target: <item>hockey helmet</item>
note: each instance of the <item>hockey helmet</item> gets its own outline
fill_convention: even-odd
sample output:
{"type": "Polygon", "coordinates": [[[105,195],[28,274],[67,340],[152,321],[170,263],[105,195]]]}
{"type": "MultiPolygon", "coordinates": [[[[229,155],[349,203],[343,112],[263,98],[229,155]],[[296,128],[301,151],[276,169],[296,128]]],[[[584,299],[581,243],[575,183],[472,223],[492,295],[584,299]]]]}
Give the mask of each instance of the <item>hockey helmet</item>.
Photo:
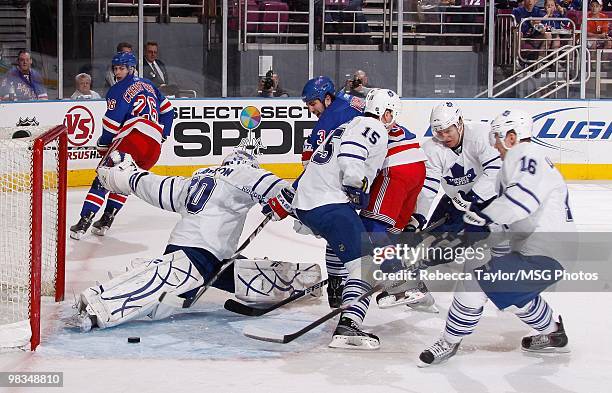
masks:
{"type": "Polygon", "coordinates": [[[137,63],[136,57],[131,53],[129,52],[119,52],[113,56],[112,61],[112,66],[123,65],[129,68],[130,67],[136,67],[137,63]]]}
{"type": "Polygon", "coordinates": [[[380,118],[384,114],[386,110],[390,110],[392,113],[393,119],[389,124],[385,124],[386,126],[391,124],[396,121],[401,111],[401,101],[399,96],[394,91],[387,89],[380,89],[374,88],[369,91],[365,99],[365,108],[364,112],[375,115],[380,118]]]}
{"type": "Polygon", "coordinates": [[[223,159],[222,164],[223,166],[240,165],[249,165],[255,168],[259,168],[259,163],[254,155],[244,150],[240,149],[236,149],[231,153],[229,154],[223,159]]]}
{"type": "Polygon", "coordinates": [[[324,103],[326,95],[328,94],[335,97],[335,87],[332,80],[326,76],[319,76],[309,80],[305,85],[302,92],[302,102],[308,103],[317,99],[324,103]]]}
{"type": "Polygon", "coordinates": [[[451,101],[447,101],[437,104],[432,110],[430,116],[430,123],[431,129],[435,137],[437,133],[447,129],[453,125],[457,127],[460,133],[463,132],[459,124],[462,124],[463,118],[462,112],[459,106],[455,103],[451,101]]]}
{"type": "Polygon", "coordinates": [[[489,136],[489,141],[492,146],[494,146],[496,141],[496,135],[500,138],[504,147],[508,149],[509,147],[505,145],[504,141],[508,132],[512,131],[516,134],[518,141],[532,137],[533,119],[525,111],[519,110],[506,110],[494,119],[491,124],[491,130],[489,136]]]}

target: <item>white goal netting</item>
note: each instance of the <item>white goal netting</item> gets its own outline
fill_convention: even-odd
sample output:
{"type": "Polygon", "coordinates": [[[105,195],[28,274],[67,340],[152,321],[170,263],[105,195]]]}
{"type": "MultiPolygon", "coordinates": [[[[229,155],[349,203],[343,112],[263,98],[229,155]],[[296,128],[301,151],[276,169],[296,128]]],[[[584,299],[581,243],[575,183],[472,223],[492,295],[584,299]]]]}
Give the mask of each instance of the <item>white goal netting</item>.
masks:
{"type": "MultiPolygon", "coordinates": [[[[0,348],[22,346],[28,344],[31,332],[29,328],[32,267],[33,228],[32,223],[32,200],[35,190],[32,183],[33,159],[33,148],[35,138],[50,130],[50,127],[17,127],[13,128],[0,128],[0,348]],[[13,136],[24,135],[24,129],[32,135],[17,139],[13,136]]],[[[42,296],[54,296],[57,270],[58,220],[58,152],[59,146],[57,138],[45,146],[43,152],[42,189],[38,190],[42,193],[42,234],[40,244],[42,250],[40,283],[42,296]]]]}

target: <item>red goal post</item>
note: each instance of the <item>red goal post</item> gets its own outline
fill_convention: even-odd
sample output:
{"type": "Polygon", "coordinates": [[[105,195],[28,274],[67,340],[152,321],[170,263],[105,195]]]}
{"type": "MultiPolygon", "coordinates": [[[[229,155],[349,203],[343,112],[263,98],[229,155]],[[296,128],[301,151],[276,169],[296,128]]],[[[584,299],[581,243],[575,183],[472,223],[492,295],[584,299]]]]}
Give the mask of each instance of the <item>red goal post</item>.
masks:
{"type": "Polygon", "coordinates": [[[0,223],[3,233],[0,237],[0,321],[0,348],[25,347],[28,334],[31,351],[40,344],[41,326],[41,296],[53,296],[56,302],[63,300],[65,281],[66,209],[67,167],[67,129],[63,126],[48,127],[13,127],[0,129],[0,223]]]}

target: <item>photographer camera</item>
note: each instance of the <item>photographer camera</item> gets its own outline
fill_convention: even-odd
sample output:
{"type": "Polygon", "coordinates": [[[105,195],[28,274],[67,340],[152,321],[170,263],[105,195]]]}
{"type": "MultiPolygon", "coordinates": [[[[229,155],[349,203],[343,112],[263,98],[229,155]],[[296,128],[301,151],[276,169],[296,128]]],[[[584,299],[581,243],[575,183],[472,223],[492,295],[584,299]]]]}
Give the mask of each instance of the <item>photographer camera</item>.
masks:
{"type": "Polygon", "coordinates": [[[368,93],[371,89],[371,87],[368,87],[368,77],[366,73],[362,70],[357,70],[353,75],[353,79],[349,79],[350,75],[348,73],[346,76],[345,88],[345,92],[351,95],[360,97],[365,98],[368,93]]]}
{"type": "Polygon", "coordinates": [[[271,68],[266,74],[264,78],[260,79],[258,86],[258,92],[257,97],[289,97],[288,93],[280,87],[280,79],[277,73],[276,74],[271,68]]]}

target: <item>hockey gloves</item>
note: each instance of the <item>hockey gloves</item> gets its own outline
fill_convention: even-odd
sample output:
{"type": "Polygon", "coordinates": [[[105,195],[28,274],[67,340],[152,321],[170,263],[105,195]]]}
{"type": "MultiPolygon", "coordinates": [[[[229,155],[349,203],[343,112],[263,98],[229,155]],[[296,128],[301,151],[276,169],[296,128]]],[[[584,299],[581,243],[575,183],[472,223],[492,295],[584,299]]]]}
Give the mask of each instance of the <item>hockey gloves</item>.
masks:
{"type": "Polygon", "coordinates": [[[426,218],[422,215],[418,213],[413,213],[409,222],[407,226],[405,227],[404,232],[414,232],[422,230],[425,226],[427,222],[426,218]]]}
{"type": "Polygon", "coordinates": [[[295,191],[291,188],[286,187],[282,189],[277,196],[273,197],[268,200],[266,205],[262,208],[262,213],[267,216],[272,216],[273,220],[277,221],[281,220],[285,218],[289,215],[292,215],[294,211],[292,205],[293,199],[295,195],[295,191]]]}
{"type": "Polygon", "coordinates": [[[145,171],[143,171],[137,167],[129,155],[125,155],[125,160],[118,165],[113,167],[107,166],[102,166],[97,169],[98,178],[103,187],[108,190],[114,192],[126,195],[131,194],[132,190],[130,184],[130,180],[133,175],[139,173],[149,174],[145,171]]]}
{"type": "Polygon", "coordinates": [[[357,210],[361,209],[366,208],[369,202],[368,184],[369,184],[367,177],[362,178],[362,183],[360,187],[356,187],[345,185],[341,186],[343,190],[348,197],[350,206],[357,210]]]}
{"type": "Polygon", "coordinates": [[[494,222],[488,216],[475,206],[471,205],[468,211],[467,210],[463,217],[463,221],[469,226],[485,227],[494,222]]]}

